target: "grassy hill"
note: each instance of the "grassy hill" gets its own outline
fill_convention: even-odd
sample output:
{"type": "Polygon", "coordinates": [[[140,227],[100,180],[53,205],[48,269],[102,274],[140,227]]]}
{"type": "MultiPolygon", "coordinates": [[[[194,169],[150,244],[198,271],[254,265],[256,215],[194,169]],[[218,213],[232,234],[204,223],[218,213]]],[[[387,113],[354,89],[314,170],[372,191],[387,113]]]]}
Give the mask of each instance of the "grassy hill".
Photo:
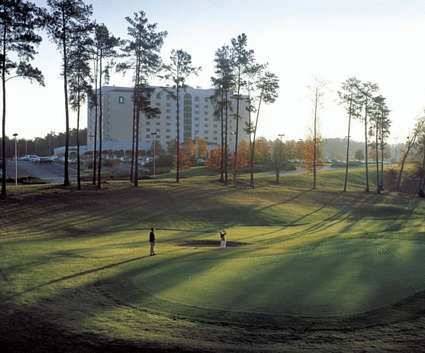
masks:
{"type": "Polygon", "coordinates": [[[178,185],[167,179],[143,181],[138,189],[119,183],[109,183],[103,192],[89,189],[79,192],[43,186],[18,189],[10,201],[1,204],[0,257],[0,337],[16,349],[39,338],[37,346],[42,351],[63,344],[63,351],[101,351],[106,344],[109,351],[272,351],[339,351],[414,351],[423,340],[425,300],[425,261],[425,203],[419,199],[395,194],[378,195],[362,193],[362,170],[355,170],[350,179],[350,192],[341,193],[343,171],[322,171],[319,175],[318,191],[310,190],[311,181],[308,175],[294,175],[283,177],[281,185],[275,185],[272,173],[258,174],[256,189],[220,185],[213,176],[203,176],[198,171],[178,185]],[[147,232],[152,225],[157,228],[158,256],[148,257],[147,232]],[[218,249],[218,231],[226,228],[230,245],[227,249],[218,249]],[[65,347],[70,340],[75,344],[72,349],[65,347]]]}

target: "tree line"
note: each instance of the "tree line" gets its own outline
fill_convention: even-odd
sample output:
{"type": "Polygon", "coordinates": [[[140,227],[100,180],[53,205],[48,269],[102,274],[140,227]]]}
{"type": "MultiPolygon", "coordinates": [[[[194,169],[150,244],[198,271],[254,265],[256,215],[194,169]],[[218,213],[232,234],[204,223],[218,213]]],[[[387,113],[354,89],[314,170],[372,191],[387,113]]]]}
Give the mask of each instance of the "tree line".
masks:
{"type": "MultiPolygon", "coordinates": [[[[57,133],[55,132],[51,132],[42,137],[36,137],[31,139],[21,138],[17,138],[17,155],[20,157],[27,155],[50,156],[54,154],[55,148],[65,146],[66,137],[64,132],[57,133]]],[[[70,129],[69,136],[70,144],[76,146],[78,141],[83,145],[87,145],[87,128],[83,129],[70,129]]],[[[11,158],[15,156],[15,141],[6,136],[5,143],[6,149],[5,147],[6,158],[11,158]]],[[[0,145],[0,155],[2,152],[1,143],[0,145]]]]}
{"type": "MultiPolygon", "coordinates": [[[[109,82],[113,70],[131,75],[134,84],[133,99],[132,156],[129,179],[137,186],[139,178],[140,113],[152,118],[160,113],[157,108],[151,106],[150,97],[152,90],[150,83],[153,78],[159,78],[171,85],[167,90],[176,101],[176,183],[180,178],[180,93],[185,90],[188,78],[198,73],[201,68],[194,65],[190,54],[181,49],[173,49],[167,62],[162,60],[161,51],[167,32],[159,30],[158,25],[149,21],[144,10],[125,18],[127,26],[127,38],[122,39],[113,35],[105,24],[96,22],[93,16],[93,7],[82,0],[48,0],[46,9],[26,0],[4,0],[0,5],[0,27],[2,94],[2,160],[7,159],[6,116],[6,83],[13,78],[26,78],[44,85],[43,73],[31,64],[42,38],[38,32],[44,29],[61,54],[61,67],[63,82],[65,126],[64,185],[69,186],[70,108],[77,114],[77,150],[80,148],[79,128],[81,104],[87,100],[95,112],[93,167],[93,183],[100,189],[102,180],[103,104],[102,86],[109,82]]],[[[242,33],[216,52],[216,76],[212,80],[218,92],[216,101],[222,122],[223,174],[223,181],[227,182],[227,162],[224,157],[224,149],[228,150],[228,133],[235,135],[233,179],[236,183],[239,136],[241,129],[249,130],[251,155],[255,149],[255,138],[262,104],[274,102],[277,96],[278,77],[267,69],[267,64],[260,64],[255,61],[254,52],[247,47],[247,36],[242,33]],[[255,118],[246,126],[240,126],[241,100],[247,100],[250,114],[255,113],[255,118]],[[236,119],[236,130],[228,132],[228,118],[236,119]],[[228,106],[231,99],[235,101],[235,112],[228,106]]],[[[6,181],[2,178],[1,196],[6,198],[6,181]]],[[[80,186],[80,162],[78,159],[77,170],[78,189],[80,186]]],[[[2,173],[6,176],[6,163],[2,163],[2,173]]]]}
{"type": "MultiPolygon", "coordinates": [[[[180,99],[190,77],[198,74],[202,67],[194,65],[191,54],[181,49],[173,49],[167,61],[162,59],[161,52],[168,31],[160,30],[158,24],[150,22],[144,11],[139,11],[124,19],[127,26],[127,38],[117,38],[104,23],[98,23],[93,17],[93,7],[82,0],[47,0],[47,8],[42,8],[28,0],[3,0],[0,5],[0,53],[2,97],[2,137],[1,141],[2,175],[6,175],[6,159],[8,155],[8,140],[6,133],[7,84],[11,79],[24,78],[41,85],[45,84],[42,72],[31,64],[41,41],[40,31],[45,30],[60,52],[63,83],[65,127],[64,138],[64,186],[70,185],[69,172],[69,148],[71,140],[70,109],[77,115],[76,143],[78,151],[83,140],[80,133],[80,113],[82,102],[88,101],[94,113],[94,129],[92,182],[100,189],[102,184],[103,128],[103,98],[102,87],[109,82],[112,72],[120,72],[124,75],[130,75],[133,83],[132,144],[130,171],[130,181],[137,187],[139,182],[140,118],[143,113],[148,119],[156,117],[160,112],[158,108],[151,106],[152,84],[153,79],[160,79],[167,84],[163,89],[175,100],[177,133],[174,153],[176,164],[176,182],[180,181],[182,139],[181,135],[180,99]]],[[[215,70],[211,80],[216,92],[211,98],[214,103],[216,119],[220,122],[220,146],[218,154],[220,181],[227,185],[230,180],[237,184],[241,155],[241,144],[240,135],[242,131],[248,134],[247,158],[251,188],[255,185],[255,159],[258,142],[257,132],[261,122],[261,113],[264,105],[274,103],[279,95],[279,77],[270,71],[267,63],[257,61],[255,51],[249,47],[247,34],[241,33],[216,50],[214,58],[215,70]],[[241,126],[241,115],[248,113],[248,124],[241,126]],[[230,118],[235,121],[235,130],[230,132],[229,125],[230,118]],[[234,146],[229,146],[230,135],[234,135],[234,146]]],[[[343,190],[347,191],[351,150],[351,132],[354,121],[360,122],[364,129],[365,191],[370,192],[369,169],[369,151],[374,150],[376,174],[376,192],[380,193],[384,188],[384,155],[391,124],[387,102],[376,83],[359,80],[353,77],[343,82],[338,94],[347,114],[346,158],[346,169],[343,190]]],[[[314,106],[312,124],[313,135],[305,147],[305,154],[310,155],[313,182],[312,187],[316,187],[316,175],[320,154],[320,135],[318,131],[318,117],[323,89],[322,85],[316,85],[314,91],[314,106]]],[[[407,143],[406,160],[411,149],[421,148],[423,125],[418,124],[407,143]]],[[[80,189],[80,160],[77,152],[77,182],[80,189]]],[[[6,197],[6,178],[2,178],[1,197],[6,197]]],[[[275,158],[279,156],[282,152],[275,152],[275,158]]],[[[403,166],[400,171],[400,181],[403,173],[403,166]]]]}

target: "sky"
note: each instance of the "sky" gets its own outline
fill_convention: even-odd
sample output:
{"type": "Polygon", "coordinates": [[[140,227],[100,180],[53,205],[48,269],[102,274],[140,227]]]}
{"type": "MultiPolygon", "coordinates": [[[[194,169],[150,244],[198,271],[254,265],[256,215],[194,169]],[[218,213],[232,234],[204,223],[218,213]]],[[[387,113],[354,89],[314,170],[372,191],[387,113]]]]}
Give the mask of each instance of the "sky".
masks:
{"type": "MultiPolygon", "coordinates": [[[[140,10],[145,11],[150,21],[158,23],[159,29],[169,31],[162,52],[163,58],[168,58],[171,49],[184,49],[192,55],[193,63],[203,67],[198,77],[190,78],[189,85],[207,88],[211,86],[210,79],[214,70],[213,60],[215,50],[243,32],[247,34],[249,47],[254,49],[258,62],[268,62],[270,70],[280,77],[280,91],[278,101],[265,107],[260,117],[259,135],[274,139],[280,134],[285,134],[287,139],[299,139],[308,135],[313,121],[312,87],[317,80],[327,82],[319,114],[320,132],[323,137],[345,137],[347,120],[344,110],[338,103],[337,92],[341,82],[352,76],[379,84],[381,92],[387,99],[393,121],[391,143],[403,142],[425,106],[425,47],[422,42],[425,37],[425,2],[417,0],[243,0],[88,0],[93,6],[97,22],[106,24],[114,35],[126,38],[126,24],[124,18],[140,10]]],[[[30,138],[44,135],[51,131],[65,131],[63,85],[61,75],[61,58],[56,46],[43,34],[44,39],[34,64],[42,70],[46,79],[46,87],[42,87],[17,79],[8,82],[8,111],[7,134],[17,133],[22,137],[30,138]]],[[[131,78],[116,74],[112,77],[111,85],[131,86],[131,78]]],[[[362,140],[361,122],[356,122],[352,138],[362,140]]],[[[46,4],[46,0],[31,0],[41,6],[46,4]]],[[[81,124],[86,127],[86,109],[81,124]]],[[[70,126],[76,126],[74,113],[70,126]]]]}

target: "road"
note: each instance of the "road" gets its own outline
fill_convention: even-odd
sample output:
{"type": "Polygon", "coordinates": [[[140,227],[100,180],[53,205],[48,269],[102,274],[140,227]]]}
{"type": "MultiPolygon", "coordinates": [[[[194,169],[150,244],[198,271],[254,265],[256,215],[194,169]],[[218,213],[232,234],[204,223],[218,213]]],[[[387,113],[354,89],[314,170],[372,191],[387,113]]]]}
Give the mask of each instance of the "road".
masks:
{"type": "MultiPolygon", "coordinates": [[[[63,183],[64,168],[63,163],[58,162],[46,163],[35,163],[27,161],[18,161],[18,178],[25,177],[33,177],[38,178],[48,183],[63,183]]],[[[8,177],[14,179],[15,177],[15,161],[8,161],[7,168],[7,173],[8,177]]],[[[76,171],[74,168],[70,167],[69,171],[71,180],[76,179],[76,171]]]]}

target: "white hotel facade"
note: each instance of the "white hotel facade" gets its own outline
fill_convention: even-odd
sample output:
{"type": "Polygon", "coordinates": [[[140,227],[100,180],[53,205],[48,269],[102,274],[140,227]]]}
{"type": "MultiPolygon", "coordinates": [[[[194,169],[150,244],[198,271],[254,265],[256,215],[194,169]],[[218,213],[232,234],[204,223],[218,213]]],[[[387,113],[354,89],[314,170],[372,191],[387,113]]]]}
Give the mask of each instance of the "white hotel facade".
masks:
{"type": "MultiPolygon", "coordinates": [[[[209,148],[217,147],[221,140],[221,123],[214,113],[215,109],[214,103],[211,98],[214,94],[214,89],[202,89],[189,87],[180,94],[180,142],[190,139],[202,138],[208,142],[209,148]]],[[[103,150],[130,150],[132,141],[133,93],[133,88],[123,87],[107,86],[102,88],[103,120],[103,150]]],[[[141,114],[140,129],[140,150],[150,150],[154,137],[152,133],[156,133],[155,137],[157,141],[161,143],[162,148],[167,148],[168,143],[176,140],[176,100],[166,91],[172,88],[154,87],[151,97],[151,106],[159,109],[160,113],[154,118],[147,118],[145,114],[141,114]]],[[[239,141],[248,139],[245,129],[248,118],[247,104],[245,100],[240,100],[239,141]]],[[[87,126],[88,136],[88,150],[93,150],[95,123],[95,108],[88,105],[88,122],[87,126]]],[[[234,132],[236,128],[235,113],[236,101],[232,100],[233,111],[229,112],[228,129],[229,148],[233,149],[235,137],[234,132]]]]}

